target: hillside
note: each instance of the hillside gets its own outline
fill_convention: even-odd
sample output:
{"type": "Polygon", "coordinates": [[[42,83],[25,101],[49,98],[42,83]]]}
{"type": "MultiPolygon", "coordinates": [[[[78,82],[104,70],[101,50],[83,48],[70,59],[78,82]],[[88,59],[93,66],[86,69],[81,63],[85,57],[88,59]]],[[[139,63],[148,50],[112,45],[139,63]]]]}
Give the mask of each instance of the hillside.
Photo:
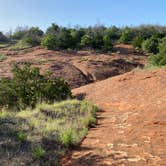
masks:
{"type": "Polygon", "coordinates": [[[112,78],[92,84],[73,90],[73,93],[79,98],[85,98],[92,101],[100,107],[102,111],[98,113],[98,122],[97,126],[89,131],[89,133],[82,143],[80,148],[74,150],[69,158],[63,160],[63,165],[80,166],[96,166],[100,165],[109,166],[160,166],[164,166],[166,162],[166,134],[165,130],[166,126],[166,85],[166,69],[159,69],[157,70],[152,70],[134,71],[112,78]]]}
{"type": "Polygon", "coordinates": [[[93,51],[53,51],[47,50],[41,47],[35,47],[22,50],[17,50],[13,51],[8,47],[0,50],[0,76],[11,76],[11,71],[13,64],[17,64],[21,65],[28,62],[34,66],[41,68],[42,73],[47,71],[47,70],[52,72],[54,77],[63,77],[71,86],[73,88],[79,87],[96,81],[101,80],[130,71],[137,67],[142,68],[147,62],[147,56],[139,53],[135,53],[133,47],[130,45],[125,45],[121,44],[114,47],[114,53],[106,54],[100,53],[96,53],[93,51]],[[1,57],[3,58],[1,61],[1,57]]]}

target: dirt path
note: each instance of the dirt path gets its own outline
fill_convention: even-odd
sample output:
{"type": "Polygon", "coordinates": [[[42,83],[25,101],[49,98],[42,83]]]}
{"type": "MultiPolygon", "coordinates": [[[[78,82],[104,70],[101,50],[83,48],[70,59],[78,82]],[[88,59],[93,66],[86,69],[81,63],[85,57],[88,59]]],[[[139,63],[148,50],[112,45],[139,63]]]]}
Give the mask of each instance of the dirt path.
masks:
{"type": "Polygon", "coordinates": [[[98,113],[98,123],[96,127],[91,129],[79,148],[74,150],[69,158],[65,159],[63,162],[63,166],[145,166],[166,166],[166,85],[166,70],[154,70],[152,71],[136,71],[125,74],[124,75],[101,81],[97,83],[82,87],[74,90],[74,94],[80,94],[98,105],[103,111],[98,113]]]}

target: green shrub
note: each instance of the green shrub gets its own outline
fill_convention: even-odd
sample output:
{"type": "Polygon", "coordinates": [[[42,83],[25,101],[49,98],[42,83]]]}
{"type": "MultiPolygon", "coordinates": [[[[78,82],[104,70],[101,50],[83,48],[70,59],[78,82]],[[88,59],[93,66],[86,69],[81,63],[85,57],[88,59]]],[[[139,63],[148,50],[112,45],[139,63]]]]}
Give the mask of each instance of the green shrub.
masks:
{"type": "Polygon", "coordinates": [[[128,28],[125,28],[122,32],[120,39],[119,39],[121,43],[127,44],[131,43],[131,42],[133,39],[133,33],[132,29],[127,27],[128,28]]]}
{"type": "Polygon", "coordinates": [[[152,55],[150,58],[150,63],[154,66],[165,66],[166,64],[166,37],[165,39],[164,37],[159,45],[159,53],[156,55],[152,55]]]}
{"type": "Polygon", "coordinates": [[[9,46],[9,50],[13,51],[17,51],[27,49],[33,47],[31,45],[27,43],[23,40],[19,40],[18,42],[10,47],[9,46]]]}
{"type": "Polygon", "coordinates": [[[37,27],[31,27],[27,32],[22,39],[24,42],[32,46],[35,46],[40,45],[42,36],[43,36],[43,31],[41,30],[37,27]]]}
{"type": "Polygon", "coordinates": [[[121,35],[121,30],[115,26],[113,26],[105,30],[105,35],[107,35],[112,39],[110,40],[115,41],[119,40],[119,39],[121,35]]]}
{"type": "Polygon", "coordinates": [[[132,43],[132,45],[135,47],[133,48],[137,48],[141,49],[142,44],[144,40],[144,38],[140,36],[136,36],[138,37],[135,37],[132,43]]]}
{"type": "Polygon", "coordinates": [[[59,26],[53,23],[52,24],[50,27],[48,27],[45,34],[48,35],[52,35],[53,36],[57,34],[59,32],[60,28],[59,26]]]}
{"type": "Polygon", "coordinates": [[[39,145],[35,147],[33,152],[33,156],[37,159],[39,159],[45,156],[46,155],[46,151],[39,145]]]}
{"type": "Polygon", "coordinates": [[[91,36],[86,34],[87,35],[84,35],[81,39],[81,46],[84,47],[91,47],[92,45],[93,40],[91,36]]]}
{"type": "Polygon", "coordinates": [[[103,36],[103,43],[104,41],[103,50],[106,51],[112,51],[113,47],[112,41],[110,35],[107,34],[103,36]]]}
{"type": "Polygon", "coordinates": [[[63,49],[74,48],[73,45],[73,38],[72,38],[70,30],[66,28],[61,28],[63,29],[60,29],[59,33],[56,35],[57,39],[57,45],[59,49],[63,49]]]}
{"type": "Polygon", "coordinates": [[[159,45],[159,52],[165,54],[166,54],[166,37],[164,37],[161,41],[159,45]]]}
{"type": "Polygon", "coordinates": [[[53,50],[57,49],[58,48],[57,44],[57,40],[56,36],[50,35],[46,35],[42,40],[41,44],[43,44],[41,45],[48,49],[53,50]]]}
{"type": "Polygon", "coordinates": [[[0,54],[0,62],[1,62],[7,59],[7,56],[5,55],[0,54]]]}
{"type": "Polygon", "coordinates": [[[26,141],[27,137],[27,135],[21,131],[18,133],[18,137],[19,141],[23,142],[26,141]]]}
{"type": "Polygon", "coordinates": [[[51,78],[51,74],[47,73],[45,75],[41,75],[39,69],[40,68],[31,68],[28,64],[22,67],[15,66],[13,69],[13,78],[11,79],[2,78],[0,82],[0,106],[2,107],[6,106],[10,108],[14,107],[14,106],[18,108],[19,109],[23,109],[27,107],[35,107],[35,105],[39,102],[46,101],[44,102],[51,103],[57,101],[64,100],[71,96],[71,92],[68,84],[62,79],[61,78],[57,79],[53,79],[51,78]]]}
{"type": "Polygon", "coordinates": [[[17,27],[14,33],[12,34],[11,38],[16,40],[20,40],[26,35],[28,31],[28,27],[19,27],[21,26],[17,27]]]}
{"type": "Polygon", "coordinates": [[[41,43],[40,38],[36,37],[26,36],[22,39],[24,43],[25,42],[27,44],[32,45],[30,46],[35,46],[40,45],[40,41],[41,43]]]}
{"type": "Polygon", "coordinates": [[[156,38],[152,37],[152,38],[145,40],[142,44],[142,50],[146,53],[150,53],[157,54],[159,51],[158,47],[159,45],[159,40],[156,38]]]}

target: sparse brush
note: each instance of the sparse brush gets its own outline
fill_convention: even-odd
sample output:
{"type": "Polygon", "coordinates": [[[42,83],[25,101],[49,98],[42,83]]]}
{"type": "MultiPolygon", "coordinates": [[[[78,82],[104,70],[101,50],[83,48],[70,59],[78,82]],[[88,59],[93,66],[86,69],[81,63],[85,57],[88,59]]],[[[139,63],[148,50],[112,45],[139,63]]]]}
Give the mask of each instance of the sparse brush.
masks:
{"type": "Polygon", "coordinates": [[[18,133],[18,137],[19,141],[23,142],[27,140],[27,135],[21,131],[18,133]]]}
{"type": "Polygon", "coordinates": [[[45,156],[46,155],[46,151],[39,145],[38,145],[34,148],[33,155],[34,157],[38,159],[39,159],[45,156]]]}
{"type": "Polygon", "coordinates": [[[36,159],[35,162],[44,163],[46,158],[48,158],[48,164],[51,164],[52,158],[57,159],[60,154],[64,154],[66,150],[71,147],[79,144],[83,139],[87,133],[88,129],[90,125],[96,122],[96,114],[97,108],[92,104],[86,101],[70,100],[66,100],[68,101],[59,102],[52,104],[45,104],[47,103],[38,104],[34,110],[26,109],[28,110],[17,112],[0,112],[0,139],[4,145],[1,149],[2,152],[0,158],[4,160],[8,157],[13,155],[17,156],[20,160],[24,162],[24,155],[31,161],[33,159],[29,158],[32,156],[36,159]]]}
{"type": "Polygon", "coordinates": [[[7,59],[7,56],[5,55],[0,54],[0,62],[1,62],[7,59]]]}

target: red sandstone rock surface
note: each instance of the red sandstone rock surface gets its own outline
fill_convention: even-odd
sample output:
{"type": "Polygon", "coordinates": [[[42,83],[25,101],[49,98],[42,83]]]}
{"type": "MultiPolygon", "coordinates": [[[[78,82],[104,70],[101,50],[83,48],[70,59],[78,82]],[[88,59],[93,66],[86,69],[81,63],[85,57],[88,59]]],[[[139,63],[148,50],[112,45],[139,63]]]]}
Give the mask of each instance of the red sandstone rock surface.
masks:
{"type": "Polygon", "coordinates": [[[134,71],[102,81],[95,83],[73,90],[74,94],[80,97],[86,96],[85,98],[95,103],[102,111],[98,113],[98,122],[95,128],[91,129],[79,148],[74,150],[69,158],[63,160],[63,165],[66,166],[135,166],[166,166],[166,69],[158,69],[156,70],[143,70],[134,71]]]}

